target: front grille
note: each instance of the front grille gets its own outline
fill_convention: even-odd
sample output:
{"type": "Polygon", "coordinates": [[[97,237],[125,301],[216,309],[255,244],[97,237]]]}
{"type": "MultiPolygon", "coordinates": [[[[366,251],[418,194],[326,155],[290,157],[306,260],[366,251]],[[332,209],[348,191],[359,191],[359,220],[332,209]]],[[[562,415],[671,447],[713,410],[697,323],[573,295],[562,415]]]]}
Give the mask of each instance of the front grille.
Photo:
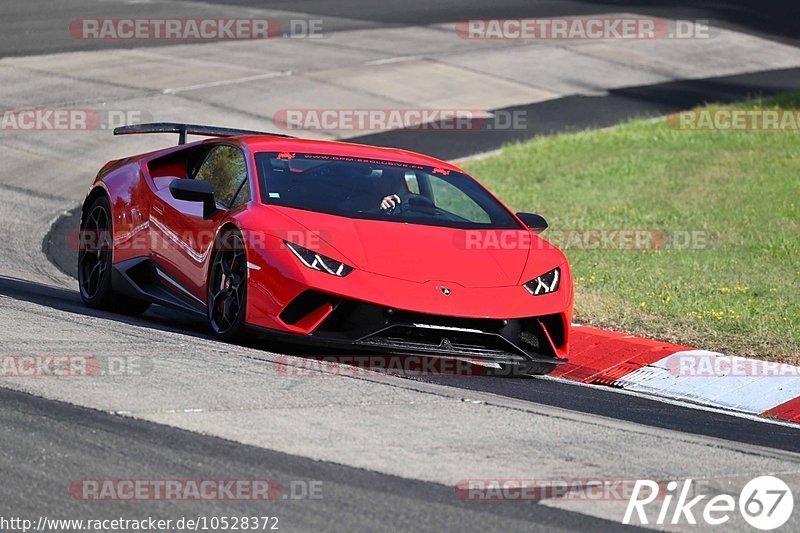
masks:
{"type": "Polygon", "coordinates": [[[393,350],[400,350],[409,352],[443,354],[454,356],[465,356],[504,360],[513,359],[524,360],[526,353],[498,334],[479,332],[470,332],[446,329],[435,329],[410,325],[393,325],[383,330],[358,340],[358,344],[380,347],[393,350]]]}
{"type": "MultiPolygon", "coordinates": [[[[473,357],[507,361],[533,359],[554,360],[557,355],[546,335],[540,318],[534,317],[518,319],[494,319],[451,317],[398,310],[364,302],[342,299],[336,303],[334,309],[313,334],[318,337],[333,336],[350,339],[354,344],[398,352],[473,357]]],[[[563,338],[563,328],[549,327],[562,319],[557,315],[541,318],[548,320],[546,326],[557,347],[563,338]]]]}
{"type": "Polygon", "coordinates": [[[394,350],[408,351],[410,353],[432,353],[445,354],[455,356],[468,356],[492,359],[494,358],[505,360],[511,358],[525,359],[522,357],[504,350],[488,348],[480,345],[467,345],[458,343],[449,345],[447,348],[429,343],[417,342],[397,337],[373,337],[359,342],[360,345],[379,347],[394,350]]]}

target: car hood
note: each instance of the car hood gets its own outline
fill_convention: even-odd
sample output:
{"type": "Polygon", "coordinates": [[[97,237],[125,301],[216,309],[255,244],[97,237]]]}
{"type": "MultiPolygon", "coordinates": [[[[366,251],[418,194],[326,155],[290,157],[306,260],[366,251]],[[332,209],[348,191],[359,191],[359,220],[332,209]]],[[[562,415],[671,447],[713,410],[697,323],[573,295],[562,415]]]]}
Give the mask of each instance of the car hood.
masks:
{"type": "Polygon", "coordinates": [[[376,274],[421,283],[432,281],[448,282],[465,287],[495,287],[519,284],[527,262],[533,236],[528,230],[469,230],[385,221],[355,219],[283,207],[280,211],[340,253],[355,268],[376,274]]]}

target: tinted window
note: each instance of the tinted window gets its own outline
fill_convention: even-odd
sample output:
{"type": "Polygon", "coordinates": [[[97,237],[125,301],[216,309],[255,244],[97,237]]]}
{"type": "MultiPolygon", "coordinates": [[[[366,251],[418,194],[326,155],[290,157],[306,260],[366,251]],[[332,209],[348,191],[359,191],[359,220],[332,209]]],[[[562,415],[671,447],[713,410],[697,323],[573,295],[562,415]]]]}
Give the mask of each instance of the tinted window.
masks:
{"type": "Polygon", "coordinates": [[[261,202],[349,217],[462,228],[510,228],[519,229],[519,225],[506,208],[470,177],[452,170],[388,161],[319,154],[285,153],[256,153],[256,161],[262,196],[261,202]],[[389,204],[383,201],[390,197],[400,200],[389,204]]]}
{"type": "Polygon", "coordinates": [[[217,202],[229,208],[233,199],[242,184],[249,190],[247,179],[246,161],[241,151],[234,147],[226,145],[219,145],[211,149],[196,173],[195,179],[209,182],[213,186],[217,202]]]}
{"type": "Polygon", "coordinates": [[[430,179],[431,190],[435,205],[468,221],[484,224],[489,224],[491,221],[487,212],[484,210],[464,192],[445,180],[434,175],[430,179]]]}

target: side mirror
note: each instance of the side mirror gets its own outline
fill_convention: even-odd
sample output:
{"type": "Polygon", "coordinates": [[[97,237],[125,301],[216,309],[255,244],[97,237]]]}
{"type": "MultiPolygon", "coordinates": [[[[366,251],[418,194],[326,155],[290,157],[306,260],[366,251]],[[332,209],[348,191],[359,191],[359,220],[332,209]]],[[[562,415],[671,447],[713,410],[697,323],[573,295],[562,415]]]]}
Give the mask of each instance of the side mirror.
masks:
{"type": "Polygon", "coordinates": [[[206,181],[190,179],[174,179],[169,186],[170,192],[174,199],[193,202],[201,202],[203,205],[203,218],[207,220],[218,212],[214,195],[214,191],[212,185],[206,181]]]}
{"type": "Polygon", "coordinates": [[[521,213],[516,213],[517,217],[529,228],[538,234],[545,230],[548,226],[547,221],[541,216],[537,214],[525,213],[519,212],[521,213]]]}

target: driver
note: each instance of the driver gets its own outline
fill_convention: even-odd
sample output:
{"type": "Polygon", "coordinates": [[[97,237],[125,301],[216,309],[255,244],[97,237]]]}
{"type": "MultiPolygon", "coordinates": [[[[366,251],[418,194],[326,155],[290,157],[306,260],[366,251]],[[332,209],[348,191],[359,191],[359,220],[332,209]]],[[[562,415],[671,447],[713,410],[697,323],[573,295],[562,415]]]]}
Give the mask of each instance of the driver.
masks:
{"type": "Polygon", "coordinates": [[[383,210],[388,210],[397,208],[403,202],[403,198],[407,197],[410,191],[406,182],[403,169],[394,169],[390,171],[384,171],[384,177],[383,181],[384,187],[384,195],[379,206],[383,210]]]}
{"type": "Polygon", "coordinates": [[[381,202],[381,209],[386,210],[393,209],[402,203],[401,199],[398,194],[391,194],[384,197],[381,202]]]}

